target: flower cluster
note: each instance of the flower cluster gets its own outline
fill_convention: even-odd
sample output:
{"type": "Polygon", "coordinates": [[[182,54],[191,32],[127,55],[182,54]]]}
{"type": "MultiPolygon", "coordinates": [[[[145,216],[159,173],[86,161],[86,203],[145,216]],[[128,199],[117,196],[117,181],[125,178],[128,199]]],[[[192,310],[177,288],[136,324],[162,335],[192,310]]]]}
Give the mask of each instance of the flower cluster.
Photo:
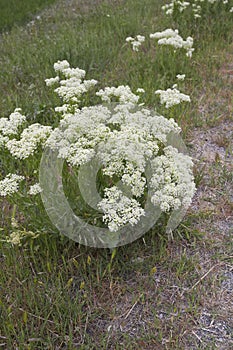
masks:
{"type": "Polygon", "coordinates": [[[39,183],[37,183],[35,184],[30,186],[30,188],[28,192],[30,195],[36,195],[42,192],[42,189],[39,183]]]}
{"type": "Polygon", "coordinates": [[[105,189],[105,198],[99,203],[98,207],[104,212],[103,219],[104,222],[108,223],[108,227],[110,231],[115,232],[121,227],[129,223],[133,226],[139,221],[141,216],[145,215],[145,211],[135,199],[129,198],[123,194],[124,193],[115,186],[105,189]]]}
{"type": "Polygon", "coordinates": [[[5,196],[11,195],[18,192],[19,187],[19,183],[23,180],[24,180],[24,177],[16,174],[13,174],[9,173],[4,179],[0,181],[0,196],[6,197],[5,196]]]}
{"type": "Polygon", "coordinates": [[[44,145],[46,141],[52,130],[52,126],[45,126],[38,123],[35,123],[24,129],[20,136],[20,140],[14,139],[12,139],[6,142],[5,146],[13,156],[20,159],[24,159],[29,157],[29,156],[34,154],[34,153],[40,145],[44,145]]]}
{"type": "Polygon", "coordinates": [[[190,102],[190,96],[180,92],[177,88],[177,87],[176,83],[172,88],[173,89],[169,88],[166,90],[156,90],[155,93],[156,94],[160,95],[160,103],[165,105],[166,108],[169,108],[182,102],[190,102]]]}
{"type": "Polygon", "coordinates": [[[182,207],[187,209],[195,192],[194,178],[191,170],[192,168],[192,161],[189,156],[179,153],[176,148],[170,146],[164,147],[164,154],[155,158],[152,162],[153,173],[150,184],[154,191],[151,200],[154,205],[158,205],[163,212],[167,212],[172,209],[177,210],[182,207]]]}
{"type": "Polygon", "coordinates": [[[145,40],[145,36],[139,35],[137,35],[136,38],[131,37],[127,37],[126,40],[126,42],[130,42],[132,46],[132,49],[135,51],[139,51],[139,48],[141,45],[145,40]]]}
{"type": "Polygon", "coordinates": [[[113,102],[114,98],[116,98],[116,102],[123,103],[123,104],[128,103],[137,104],[139,99],[139,96],[135,95],[131,90],[129,86],[119,86],[117,87],[107,87],[96,92],[96,95],[100,97],[103,102],[109,102],[107,103],[113,102]]]}
{"type": "MultiPolygon", "coordinates": [[[[128,188],[129,195],[125,195],[121,190],[114,185],[110,188],[105,189],[103,200],[99,202],[99,207],[104,213],[103,218],[111,231],[116,231],[127,223],[136,224],[145,211],[138,201],[143,195],[147,189],[147,182],[144,174],[148,163],[154,159],[162,152],[167,141],[167,137],[170,133],[179,134],[180,129],[173,119],[169,120],[144,108],[135,108],[139,96],[133,94],[128,85],[119,87],[108,87],[96,93],[106,102],[111,102],[113,97],[117,97],[120,104],[112,105],[111,110],[107,106],[94,106],[77,109],[72,113],[64,113],[59,126],[53,130],[47,140],[46,145],[57,151],[59,157],[65,160],[72,166],[78,167],[96,158],[101,162],[103,174],[113,178],[116,177],[120,179],[122,184],[128,188]]],[[[169,211],[185,203],[184,195],[188,198],[188,193],[178,191],[169,202],[169,211]],[[178,196],[180,196],[180,202],[178,202],[178,196]]],[[[182,176],[179,180],[175,179],[173,184],[175,189],[182,181],[182,176]]],[[[191,164],[186,163],[191,173],[191,164]]],[[[157,188],[153,198],[157,197],[158,190],[157,188]]],[[[192,182],[191,188],[195,187],[192,182]]],[[[190,201],[192,196],[190,191],[190,201]]],[[[166,207],[161,205],[161,209],[166,207]]]]}
{"type": "Polygon", "coordinates": [[[185,79],[185,74],[177,74],[176,76],[177,80],[182,81],[185,79]]]}
{"type": "Polygon", "coordinates": [[[20,108],[16,108],[14,112],[10,114],[9,118],[0,118],[0,146],[6,145],[5,144],[8,140],[9,142],[9,137],[13,135],[17,135],[21,126],[26,122],[26,117],[20,113],[21,109],[20,108]]]}
{"type": "Polygon", "coordinates": [[[175,30],[169,28],[161,32],[157,32],[152,34],[150,34],[150,38],[153,39],[157,39],[159,45],[166,45],[174,47],[175,51],[182,48],[186,50],[186,56],[188,57],[192,57],[192,54],[194,50],[193,45],[193,38],[191,37],[187,37],[185,41],[179,34],[179,32],[177,29],[175,30]]]}
{"type": "Polygon", "coordinates": [[[163,12],[164,10],[167,15],[172,15],[176,9],[180,12],[183,12],[188,6],[189,8],[190,2],[177,0],[172,0],[171,3],[163,5],[162,8],[163,12]]]}
{"type": "MultiPolygon", "coordinates": [[[[64,105],[56,109],[61,117],[58,127],[45,126],[37,123],[28,126],[14,139],[8,131],[9,127],[6,120],[2,121],[1,128],[3,136],[11,136],[4,144],[14,158],[24,159],[35,155],[36,151],[48,147],[57,152],[59,158],[63,159],[72,167],[78,168],[96,158],[100,162],[103,177],[111,179],[110,183],[105,183],[102,200],[99,201],[98,207],[103,213],[102,220],[107,224],[110,231],[116,231],[126,224],[135,225],[145,213],[143,205],[143,199],[150,189],[151,195],[151,203],[160,207],[163,212],[172,211],[190,203],[195,187],[192,175],[192,163],[189,157],[177,152],[172,146],[168,146],[168,134],[179,135],[181,130],[174,119],[167,119],[156,113],[143,107],[139,102],[140,97],[132,92],[129,86],[107,87],[95,93],[107,104],[81,107],[78,104],[83,93],[96,84],[95,80],[83,80],[85,73],[81,68],[71,68],[67,61],[58,61],[54,66],[55,72],[60,75],[45,81],[48,86],[55,85],[55,91],[62,98],[64,105]],[[149,178],[145,175],[149,164],[153,164],[153,174],[149,178]],[[64,80],[59,80],[62,73],[64,80]],[[56,87],[56,83],[60,83],[60,87],[56,87]],[[122,185],[118,188],[118,182],[122,185]]],[[[160,94],[162,104],[166,102],[166,107],[185,101],[190,101],[189,96],[182,94],[174,85],[172,89],[165,91],[159,90],[155,92],[160,94]]],[[[19,183],[24,177],[10,174],[0,182],[0,195],[6,196],[18,191],[19,183]]],[[[9,118],[9,122],[14,123],[16,132],[25,120],[17,109],[9,118]]],[[[26,192],[30,195],[37,195],[43,190],[37,182],[26,192]]],[[[12,242],[18,242],[18,235],[12,235],[12,242]]],[[[142,96],[144,90],[140,88],[136,92],[142,96]]],[[[178,75],[177,79],[183,80],[185,75],[178,75]]]]}
{"type": "Polygon", "coordinates": [[[45,81],[47,86],[51,86],[59,82],[60,86],[55,89],[55,91],[66,103],[74,102],[72,103],[78,104],[80,101],[82,95],[87,92],[94,86],[98,83],[95,79],[89,80],[83,80],[86,74],[85,70],[77,68],[70,68],[68,61],[64,60],[63,61],[59,61],[54,64],[54,70],[59,74],[65,78],[61,79],[58,75],[54,78],[46,79],[45,81]]]}
{"type": "MultiPolygon", "coordinates": [[[[171,16],[175,14],[176,13],[182,13],[188,8],[190,8],[194,18],[196,19],[201,17],[203,10],[204,6],[209,3],[209,4],[213,4],[217,2],[221,3],[221,1],[224,5],[228,4],[228,0],[195,0],[191,1],[175,0],[171,0],[171,2],[162,6],[162,10],[164,11],[166,15],[170,15],[171,16]]],[[[233,10],[230,9],[231,13],[233,10]]]]}

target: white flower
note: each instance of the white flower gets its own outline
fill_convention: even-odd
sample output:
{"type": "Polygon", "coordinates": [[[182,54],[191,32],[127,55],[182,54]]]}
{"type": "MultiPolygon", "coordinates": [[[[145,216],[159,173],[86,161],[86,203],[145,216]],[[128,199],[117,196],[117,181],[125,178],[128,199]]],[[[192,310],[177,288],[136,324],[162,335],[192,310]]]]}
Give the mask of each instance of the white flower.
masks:
{"type": "Polygon", "coordinates": [[[145,93],[145,90],[143,88],[139,88],[135,91],[138,93],[145,93]]]}
{"type": "Polygon", "coordinates": [[[80,80],[84,78],[86,74],[85,70],[81,69],[77,67],[78,68],[69,68],[71,67],[64,69],[63,68],[62,72],[65,76],[65,77],[69,79],[71,78],[75,78],[76,80],[80,80]]]}
{"type": "Polygon", "coordinates": [[[155,93],[156,94],[160,95],[160,103],[165,105],[166,108],[169,108],[182,102],[190,102],[190,96],[186,95],[187,94],[182,93],[177,89],[175,84],[172,89],[170,88],[169,88],[166,90],[156,90],[155,93]]]}
{"type": "Polygon", "coordinates": [[[54,90],[66,103],[75,102],[79,102],[81,96],[97,83],[97,81],[93,80],[87,81],[89,80],[87,80],[83,82],[79,79],[74,77],[68,79],[60,81],[60,86],[54,90]]]}
{"type": "Polygon", "coordinates": [[[136,38],[140,43],[141,41],[141,43],[145,41],[145,36],[139,35],[137,35],[136,38]]]}
{"type": "Polygon", "coordinates": [[[175,7],[180,13],[183,12],[188,6],[189,8],[190,2],[188,2],[180,0],[172,0],[171,3],[167,4],[166,3],[163,7],[162,5],[162,10],[168,15],[172,15],[174,11],[175,7]]]}
{"type": "Polygon", "coordinates": [[[98,82],[97,80],[93,79],[89,80],[84,80],[83,83],[86,89],[88,90],[95,86],[98,82]]]}
{"type": "Polygon", "coordinates": [[[9,140],[9,137],[7,136],[2,136],[0,133],[0,147],[4,146],[9,140]]]}
{"type": "Polygon", "coordinates": [[[127,37],[126,40],[126,42],[134,41],[134,38],[132,37],[127,37]]]}
{"type": "Polygon", "coordinates": [[[139,35],[137,35],[136,38],[131,37],[127,37],[126,40],[126,42],[130,42],[132,46],[132,49],[135,51],[139,51],[139,47],[141,46],[142,42],[146,41],[145,40],[145,36],[139,35]]]}
{"type": "Polygon", "coordinates": [[[20,140],[13,139],[6,142],[6,147],[14,157],[21,159],[23,159],[27,158],[35,152],[40,145],[44,145],[52,130],[52,126],[45,126],[38,123],[36,123],[31,125],[27,128],[23,130],[20,140]]]}
{"type": "Polygon", "coordinates": [[[131,187],[131,191],[134,196],[137,197],[141,197],[144,192],[146,183],[146,180],[142,175],[141,171],[134,169],[130,173],[130,170],[127,174],[127,168],[123,175],[122,178],[123,185],[124,184],[125,184],[131,187]]]}
{"type": "Polygon", "coordinates": [[[176,75],[176,76],[178,80],[183,81],[185,78],[185,74],[180,74],[176,75]]]}
{"type": "Polygon", "coordinates": [[[55,108],[55,112],[62,113],[66,113],[69,108],[69,105],[68,104],[64,104],[64,105],[56,107],[55,108]]]}
{"type": "Polygon", "coordinates": [[[60,86],[59,86],[54,90],[65,103],[63,107],[56,107],[55,111],[61,112],[65,112],[64,109],[66,105],[71,103],[72,105],[76,104],[77,107],[79,105],[82,95],[85,93],[98,83],[95,79],[87,80],[83,80],[86,74],[86,71],[77,67],[78,68],[71,68],[67,60],[59,61],[54,64],[54,70],[59,73],[64,78],[60,80],[59,75],[54,78],[46,79],[45,81],[48,86],[52,86],[54,84],[59,82],[60,86]]]}
{"type": "MultiPolygon", "coordinates": [[[[143,174],[145,170],[146,163],[156,158],[160,149],[161,142],[166,144],[167,140],[167,135],[171,132],[179,134],[180,129],[173,119],[168,120],[161,116],[155,115],[149,110],[145,109],[136,110],[132,109],[132,105],[126,104],[120,104],[110,111],[107,107],[101,106],[85,107],[77,111],[73,114],[67,114],[60,122],[60,128],[56,128],[50,135],[46,143],[49,146],[58,151],[58,156],[64,159],[71,165],[77,167],[90,161],[93,157],[97,157],[101,163],[103,174],[111,177],[115,175],[120,177],[123,188],[127,188],[127,197],[120,189],[112,188],[106,190],[104,199],[101,201],[100,206],[104,213],[103,218],[111,231],[115,231],[128,223],[133,225],[137,223],[144,211],[135,198],[140,198],[144,193],[147,188],[147,183],[143,174]],[[117,128],[111,127],[117,124],[117,128]]],[[[173,203],[173,208],[178,206],[178,200],[174,195],[172,200],[168,198],[168,203],[173,203]]],[[[113,89],[109,88],[108,92],[115,92],[116,87],[113,89]]],[[[161,207],[165,208],[164,200],[161,207]]]]}
{"type": "Polygon", "coordinates": [[[59,76],[54,77],[56,78],[45,79],[45,82],[47,86],[51,86],[59,82],[60,79],[59,76]]]}
{"type": "Polygon", "coordinates": [[[10,114],[9,118],[0,118],[0,132],[5,136],[14,135],[18,134],[18,131],[19,129],[23,124],[26,120],[26,117],[20,113],[21,111],[21,109],[20,108],[16,108],[14,112],[10,114]]]}
{"type": "Polygon", "coordinates": [[[30,186],[30,188],[28,192],[28,194],[32,195],[36,195],[42,192],[42,188],[41,188],[39,183],[37,183],[35,184],[30,186]]]}
{"type": "Polygon", "coordinates": [[[55,64],[54,62],[54,70],[57,72],[63,72],[63,70],[69,68],[70,66],[69,62],[65,60],[61,61],[57,61],[55,64]]]}
{"type": "Polygon", "coordinates": [[[189,48],[191,49],[187,49],[186,56],[190,58],[192,57],[192,54],[195,49],[193,48],[189,48]]]}
{"type": "Polygon", "coordinates": [[[188,156],[178,152],[175,148],[171,146],[164,147],[164,155],[155,158],[152,163],[153,174],[150,183],[154,193],[151,198],[153,204],[160,207],[163,212],[167,212],[173,209],[178,210],[181,206],[187,208],[191,201],[196,189],[192,169],[193,164],[191,158],[188,156]]]}
{"type": "Polygon", "coordinates": [[[132,45],[133,52],[134,51],[138,52],[139,50],[140,45],[141,47],[141,42],[137,41],[134,41],[131,43],[132,45]]]}
{"type": "Polygon", "coordinates": [[[25,179],[24,178],[23,176],[20,176],[16,174],[13,174],[9,173],[4,179],[0,181],[0,196],[5,196],[13,194],[17,192],[18,192],[19,186],[19,182],[20,182],[25,179]]]}
{"type": "Polygon", "coordinates": [[[129,86],[120,86],[116,87],[107,87],[104,89],[102,89],[97,92],[96,93],[97,96],[100,96],[103,102],[111,102],[112,98],[115,97],[117,98],[118,102],[125,104],[129,103],[136,104],[137,104],[138,100],[139,100],[139,96],[135,95],[131,90],[129,86]]]}
{"type": "Polygon", "coordinates": [[[98,205],[99,209],[103,210],[104,214],[103,218],[104,222],[108,223],[108,227],[111,232],[115,232],[123,226],[128,223],[134,226],[140,220],[141,216],[145,215],[145,211],[135,199],[131,199],[127,197],[115,186],[105,189],[104,199],[100,201],[98,205]]]}
{"type": "Polygon", "coordinates": [[[185,40],[180,36],[178,30],[174,30],[169,28],[161,32],[157,32],[152,34],[150,34],[150,38],[153,39],[157,39],[159,45],[166,45],[171,46],[175,48],[175,50],[183,48],[187,51],[186,56],[191,57],[194,50],[194,48],[192,48],[193,44],[193,38],[188,36],[186,40],[185,40]]]}
{"type": "Polygon", "coordinates": [[[175,30],[169,28],[161,32],[158,32],[150,34],[150,38],[152,39],[156,39],[167,38],[176,37],[178,35],[178,31],[177,29],[175,30]]]}
{"type": "MultiPolygon", "coordinates": [[[[162,211],[168,212],[190,204],[195,188],[192,172],[192,162],[190,158],[181,154],[171,146],[167,146],[170,134],[179,134],[181,130],[174,119],[167,119],[145,108],[139,108],[139,102],[140,96],[133,93],[129,86],[107,87],[95,93],[105,102],[119,102],[110,106],[99,105],[80,108],[81,96],[98,83],[95,79],[84,80],[85,71],[78,68],[71,68],[67,61],[59,61],[54,64],[55,71],[59,72],[59,77],[46,80],[47,86],[57,81],[59,85],[55,90],[63,100],[63,106],[56,107],[56,111],[62,114],[58,127],[54,128],[36,123],[27,127],[18,135],[21,127],[26,119],[18,108],[8,118],[0,118],[0,144],[6,147],[12,156],[22,159],[34,155],[36,151],[49,147],[57,153],[58,157],[64,159],[69,165],[77,168],[97,158],[101,166],[102,175],[112,177],[111,188],[104,188],[104,198],[99,202],[99,207],[103,212],[103,221],[107,223],[109,230],[113,232],[128,224],[135,226],[146,212],[141,204],[146,199],[146,195],[150,194],[152,204],[159,206],[162,211]],[[146,178],[148,163],[152,168],[152,174],[146,178]],[[115,179],[119,179],[119,188],[115,186],[115,179]],[[15,132],[18,136],[11,139],[15,132]]],[[[177,89],[177,84],[165,91],[158,89],[155,93],[160,95],[161,103],[165,103],[167,108],[183,101],[190,101],[190,97],[182,93],[177,89]]],[[[15,174],[9,174],[0,183],[0,196],[7,196],[18,191],[20,182],[25,178],[15,174]]],[[[192,49],[193,38],[188,37],[185,42],[181,37],[183,48],[189,53],[192,49]]],[[[37,182],[29,188],[28,194],[37,195],[43,190],[37,182]]],[[[139,35],[134,38],[127,38],[127,41],[139,46],[146,39],[139,35]]],[[[178,30],[166,29],[166,40],[177,38],[178,30]]],[[[11,239],[14,244],[19,244],[20,240],[17,234],[13,233],[11,239]]],[[[156,33],[160,40],[164,39],[164,33],[156,33]]],[[[136,93],[141,94],[145,92],[143,88],[138,88],[136,93]]],[[[23,237],[27,234],[36,237],[33,233],[22,233],[23,237]]],[[[185,75],[176,75],[179,80],[185,75]]]]}

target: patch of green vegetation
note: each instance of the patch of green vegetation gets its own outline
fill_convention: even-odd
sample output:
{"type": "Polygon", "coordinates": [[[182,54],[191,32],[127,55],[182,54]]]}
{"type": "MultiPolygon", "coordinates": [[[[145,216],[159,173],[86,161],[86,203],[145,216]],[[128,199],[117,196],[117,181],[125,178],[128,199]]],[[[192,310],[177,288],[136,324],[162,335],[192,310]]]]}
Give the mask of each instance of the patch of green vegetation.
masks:
{"type": "Polygon", "coordinates": [[[9,31],[13,27],[17,25],[21,25],[33,19],[33,17],[36,13],[44,8],[49,5],[54,3],[57,0],[0,0],[0,32],[5,31],[9,31]]]}

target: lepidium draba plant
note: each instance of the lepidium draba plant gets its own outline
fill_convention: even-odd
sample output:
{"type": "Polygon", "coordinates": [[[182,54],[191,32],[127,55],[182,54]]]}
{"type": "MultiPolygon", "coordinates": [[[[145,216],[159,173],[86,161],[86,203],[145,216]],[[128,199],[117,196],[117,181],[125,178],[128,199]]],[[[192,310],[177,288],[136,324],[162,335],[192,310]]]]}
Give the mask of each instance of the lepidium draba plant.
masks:
{"type": "MultiPolygon", "coordinates": [[[[181,130],[173,118],[167,119],[155,112],[144,107],[142,98],[144,90],[140,88],[134,94],[129,86],[107,87],[96,91],[97,80],[85,80],[85,71],[78,68],[71,68],[67,61],[58,61],[54,66],[57,77],[44,80],[61,97],[62,105],[54,108],[60,117],[60,121],[57,127],[36,124],[28,125],[25,117],[17,110],[8,118],[0,118],[1,147],[8,151],[8,156],[19,160],[32,162],[33,158],[39,159],[44,150],[49,148],[56,153],[58,158],[64,161],[67,167],[69,177],[74,172],[78,173],[81,166],[97,160],[100,165],[98,175],[96,179],[100,197],[95,211],[88,212],[88,208],[84,206],[83,213],[80,212],[79,202],[71,204],[72,208],[79,207],[78,213],[94,225],[98,217],[99,224],[108,228],[110,232],[116,232],[127,225],[136,226],[147,213],[145,203],[148,201],[162,212],[170,214],[182,208],[187,208],[190,204],[195,191],[195,186],[192,171],[192,159],[178,150],[169,140],[170,136],[179,135],[181,130]],[[85,101],[91,101],[91,94],[94,99],[99,98],[99,104],[93,105],[85,105],[85,101]],[[89,93],[89,98],[84,97],[89,93]]],[[[21,199],[23,195],[38,197],[46,189],[40,186],[34,175],[38,169],[33,169],[31,176],[25,176],[21,168],[22,174],[7,174],[0,180],[0,195],[7,198],[20,191],[19,184],[23,180],[27,189],[22,190],[21,199]]],[[[14,234],[14,242],[18,242],[19,238],[14,234]]],[[[75,195],[71,200],[75,202],[75,195]]]]}

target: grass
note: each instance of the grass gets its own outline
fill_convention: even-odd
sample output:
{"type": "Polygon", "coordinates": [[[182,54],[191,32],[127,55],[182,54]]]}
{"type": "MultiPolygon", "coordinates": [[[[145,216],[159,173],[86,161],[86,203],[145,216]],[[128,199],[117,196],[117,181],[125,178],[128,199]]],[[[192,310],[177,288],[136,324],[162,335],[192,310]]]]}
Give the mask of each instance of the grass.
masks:
{"type": "Polygon", "coordinates": [[[7,1],[3,0],[0,0],[1,15],[0,22],[0,32],[4,31],[8,31],[12,29],[15,25],[21,25],[26,23],[33,19],[33,15],[49,5],[54,3],[54,0],[20,0],[22,1],[12,0],[7,1]]]}
{"type": "MultiPolygon", "coordinates": [[[[213,164],[204,166],[202,161],[197,165],[196,178],[200,188],[207,188],[217,196],[212,199],[216,208],[214,212],[205,207],[191,210],[172,237],[165,236],[161,222],[143,237],[130,245],[113,250],[99,250],[78,245],[64,237],[52,236],[52,226],[49,235],[43,226],[37,211],[41,203],[28,202],[25,209],[17,214],[22,220],[29,219],[27,230],[35,228],[45,232],[39,238],[29,241],[25,247],[12,247],[4,243],[5,231],[1,236],[1,243],[0,300],[1,323],[0,328],[0,346],[4,349],[71,349],[170,349],[230,349],[232,338],[229,309],[231,293],[220,288],[226,272],[232,269],[232,240],[230,234],[222,234],[215,224],[223,217],[222,209],[231,211],[232,206],[231,197],[226,191],[232,180],[227,169],[221,166],[217,157],[213,164]],[[216,318],[227,329],[224,335],[214,327],[216,318]],[[207,309],[210,320],[208,325],[202,320],[207,309]],[[223,336],[226,347],[217,340],[223,336]]],[[[0,84],[1,116],[7,116],[16,107],[22,107],[32,122],[51,123],[54,117],[52,109],[58,101],[56,97],[44,87],[44,79],[53,75],[52,64],[59,59],[68,59],[71,65],[86,69],[88,78],[96,78],[104,85],[128,84],[134,89],[140,86],[148,90],[147,104],[151,106],[157,101],[153,93],[155,89],[168,87],[177,73],[186,73],[187,77],[183,89],[192,96],[193,105],[172,111],[178,118],[188,140],[191,129],[198,126],[200,131],[215,127],[217,131],[222,118],[229,121],[230,107],[226,109],[230,84],[219,72],[225,63],[226,54],[230,52],[231,26],[230,17],[224,17],[224,12],[216,11],[211,15],[207,10],[206,19],[198,26],[192,26],[189,18],[181,23],[173,23],[183,36],[194,35],[196,39],[196,53],[192,61],[182,60],[178,53],[177,62],[169,51],[154,50],[152,43],[145,45],[139,55],[134,55],[125,43],[125,38],[130,35],[145,34],[172,26],[171,20],[163,16],[160,9],[161,2],[128,0],[122,1],[101,2],[94,5],[92,1],[69,2],[60,1],[41,14],[41,20],[26,27],[13,27],[10,33],[2,33],[0,44],[0,58],[2,78],[0,84]],[[197,110],[201,105],[203,113],[197,110]]],[[[1,214],[2,227],[7,231],[14,207],[4,199],[1,214]]],[[[25,165],[5,162],[6,156],[1,154],[1,172],[25,165]]],[[[228,133],[216,142],[231,151],[228,133]]],[[[18,18],[12,18],[15,24],[18,18]]]]}

